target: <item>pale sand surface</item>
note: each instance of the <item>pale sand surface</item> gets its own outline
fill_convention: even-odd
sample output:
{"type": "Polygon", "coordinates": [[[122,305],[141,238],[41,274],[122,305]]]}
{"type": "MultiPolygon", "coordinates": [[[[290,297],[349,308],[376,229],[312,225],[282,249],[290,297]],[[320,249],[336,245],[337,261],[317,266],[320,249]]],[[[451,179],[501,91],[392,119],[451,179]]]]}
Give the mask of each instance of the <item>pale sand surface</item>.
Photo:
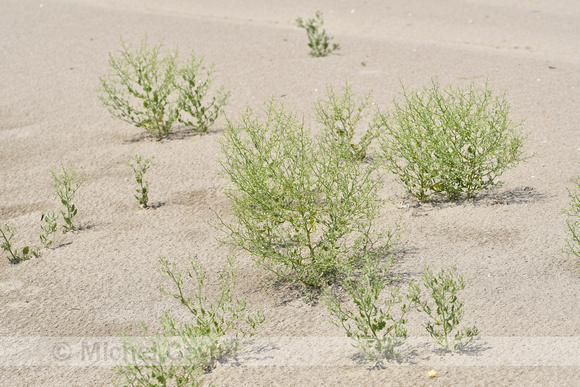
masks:
{"type": "MultiPolygon", "coordinates": [[[[247,298],[249,310],[263,310],[266,316],[253,347],[242,348],[238,358],[225,361],[205,378],[218,385],[578,385],[580,378],[580,272],[575,261],[562,253],[566,232],[562,209],[567,207],[569,179],[579,170],[580,150],[580,5],[577,1],[497,0],[475,1],[271,1],[159,1],[115,0],[57,1],[0,0],[0,219],[19,230],[15,242],[37,241],[41,214],[60,208],[52,192],[49,172],[68,162],[87,172],[87,184],[77,193],[79,232],[57,237],[55,248],[43,251],[42,257],[14,265],[0,258],[0,336],[3,340],[0,385],[108,385],[115,374],[109,364],[73,364],[48,357],[40,361],[30,352],[31,363],[18,363],[27,352],[15,347],[10,358],[6,342],[15,338],[108,338],[116,341],[123,330],[137,336],[139,320],[158,330],[162,310],[170,310],[183,321],[188,317],[175,300],[158,292],[157,285],[171,285],[158,271],[160,255],[184,268],[190,255],[197,255],[213,277],[232,253],[240,268],[238,292],[247,298]],[[400,217],[403,230],[393,270],[405,282],[419,279],[425,265],[436,269],[456,264],[466,280],[464,322],[478,325],[483,336],[471,352],[441,358],[429,344],[419,314],[409,317],[410,345],[401,362],[370,370],[369,365],[356,359],[343,331],[330,324],[324,304],[308,305],[289,287],[269,287],[273,276],[253,267],[250,256],[218,243],[214,211],[227,218],[231,215],[222,189],[228,184],[219,175],[220,137],[226,121],[221,118],[206,136],[180,133],[160,142],[147,139],[139,129],[111,117],[98,99],[98,77],[107,71],[108,52],[119,49],[119,37],[136,44],[146,32],[152,42],[164,38],[168,48],[178,45],[183,59],[190,50],[216,64],[216,82],[233,92],[225,113],[235,119],[248,105],[259,110],[264,99],[283,96],[286,106],[299,112],[311,123],[311,105],[329,83],[339,87],[347,78],[358,95],[371,92],[380,107],[389,109],[401,83],[416,88],[428,85],[435,75],[443,85],[488,82],[496,90],[506,90],[515,121],[523,119],[530,134],[525,150],[534,157],[504,175],[505,186],[488,191],[472,202],[400,208],[413,202],[393,178],[389,178],[382,195],[387,202],[378,228],[389,229],[400,217]],[[305,32],[295,26],[296,16],[311,17],[317,9],[324,10],[327,31],[343,49],[325,59],[308,57],[305,32]],[[132,195],[135,183],[125,161],[136,153],[156,157],[157,165],[147,173],[154,209],[140,212],[132,195]],[[440,373],[436,380],[426,377],[432,367],[440,373]]],[[[217,292],[218,283],[210,280],[209,289],[217,292]]]]}

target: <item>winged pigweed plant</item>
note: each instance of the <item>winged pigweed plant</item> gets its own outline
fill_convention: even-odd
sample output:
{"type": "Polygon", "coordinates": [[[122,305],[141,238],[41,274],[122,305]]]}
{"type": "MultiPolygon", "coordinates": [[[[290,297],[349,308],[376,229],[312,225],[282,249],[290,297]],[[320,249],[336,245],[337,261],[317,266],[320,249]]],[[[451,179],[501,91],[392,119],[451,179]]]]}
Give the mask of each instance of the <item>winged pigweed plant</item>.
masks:
{"type": "Polygon", "coordinates": [[[221,224],[228,237],[227,241],[249,252],[258,266],[275,273],[278,277],[292,281],[298,281],[308,288],[320,288],[337,278],[344,266],[358,265],[364,257],[373,256],[376,260],[390,248],[392,234],[381,235],[373,231],[373,223],[378,214],[378,200],[377,192],[381,185],[376,166],[372,164],[363,164],[353,159],[351,145],[330,135],[329,129],[314,137],[306,126],[280,104],[272,100],[265,104],[266,118],[260,120],[249,107],[238,122],[228,121],[222,145],[223,158],[221,162],[224,175],[233,183],[226,193],[238,222],[229,224],[222,220],[221,224]]]}
{"type": "Polygon", "coordinates": [[[212,340],[199,335],[195,331],[187,332],[175,326],[175,321],[166,311],[161,319],[162,333],[150,334],[148,326],[141,322],[140,327],[144,336],[140,338],[130,337],[125,331],[121,335],[121,344],[125,354],[123,364],[116,367],[116,373],[124,378],[124,383],[115,385],[130,386],[201,386],[203,382],[202,377],[204,373],[203,365],[211,361],[207,355],[212,345],[212,340]]]}
{"type": "Polygon", "coordinates": [[[109,53],[110,72],[106,75],[100,78],[100,99],[113,116],[146,130],[150,135],[159,139],[166,137],[176,121],[197,132],[206,132],[222,112],[229,95],[221,88],[209,103],[203,103],[212,82],[213,65],[204,78],[199,70],[203,63],[203,59],[197,60],[193,52],[183,66],[178,63],[178,50],[167,54],[162,51],[163,43],[150,45],[145,37],[138,48],[134,49],[121,39],[121,49],[118,58],[109,53]]]}
{"type": "Polygon", "coordinates": [[[214,71],[214,66],[212,65],[204,78],[199,74],[199,70],[203,63],[201,58],[198,62],[192,52],[191,57],[179,71],[179,76],[182,82],[176,82],[175,85],[179,92],[179,96],[177,104],[179,110],[178,121],[195,131],[199,133],[205,133],[211,127],[222,112],[231,92],[225,92],[223,85],[206,105],[202,103],[205,98],[213,81],[212,75],[214,71]]]}
{"type": "Polygon", "coordinates": [[[161,55],[162,42],[151,47],[145,37],[138,48],[134,50],[121,39],[121,49],[118,58],[109,53],[109,74],[100,78],[102,95],[99,97],[102,103],[109,108],[110,113],[114,116],[144,129],[151,135],[158,138],[166,137],[173,123],[177,118],[177,110],[170,98],[173,91],[176,73],[177,50],[173,53],[161,55]]]}
{"type": "Polygon", "coordinates": [[[494,97],[486,82],[483,89],[471,85],[468,90],[450,87],[441,91],[437,79],[432,79],[432,88],[426,88],[420,93],[403,88],[401,101],[395,100],[395,111],[390,118],[388,114],[377,113],[376,124],[385,132],[380,141],[387,167],[396,174],[409,193],[422,201],[429,201],[433,195],[443,195],[452,200],[457,200],[465,193],[468,199],[475,197],[479,191],[500,184],[498,178],[508,169],[512,168],[525,159],[522,148],[526,135],[521,130],[522,123],[515,123],[508,118],[510,107],[504,96],[494,97]]]}
{"type": "Polygon", "coordinates": [[[334,51],[340,49],[339,45],[334,42],[331,46],[330,42],[334,37],[326,35],[326,31],[320,28],[324,25],[323,14],[320,10],[316,11],[314,19],[308,19],[305,24],[302,18],[296,18],[297,26],[306,30],[309,41],[308,45],[311,50],[309,55],[317,57],[325,56],[334,51]]]}

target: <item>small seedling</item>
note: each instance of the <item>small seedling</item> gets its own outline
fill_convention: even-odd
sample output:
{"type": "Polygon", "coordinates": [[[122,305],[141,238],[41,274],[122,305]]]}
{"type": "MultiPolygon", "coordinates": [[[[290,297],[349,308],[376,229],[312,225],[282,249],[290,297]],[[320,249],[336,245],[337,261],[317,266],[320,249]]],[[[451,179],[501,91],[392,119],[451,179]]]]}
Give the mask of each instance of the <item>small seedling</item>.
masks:
{"type": "Polygon", "coordinates": [[[320,30],[324,23],[322,11],[316,11],[314,19],[308,19],[305,24],[302,18],[296,18],[297,26],[306,30],[309,41],[308,46],[311,48],[310,55],[317,57],[325,56],[334,51],[340,49],[339,44],[333,43],[331,46],[330,42],[334,37],[326,35],[326,31],[324,29],[320,30]]]}
{"type": "Polygon", "coordinates": [[[50,212],[46,216],[43,214],[40,221],[44,221],[45,224],[40,226],[43,232],[40,236],[40,241],[46,249],[52,245],[52,240],[49,239],[50,234],[54,233],[57,229],[57,225],[58,213],[54,212],[50,212]]]}
{"type": "Polygon", "coordinates": [[[452,200],[459,200],[464,193],[468,198],[474,198],[480,190],[501,184],[498,180],[503,173],[525,159],[522,148],[527,135],[521,131],[522,122],[516,123],[507,118],[511,108],[504,95],[494,98],[486,83],[483,89],[471,85],[468,90],[450,87],[441,91],[437,79],[432,79],[432,88],[426,88],[421,92],[410,91],[403,87],[402,102],[394,101],[395,109],[391,117],[386,114],[378,113],[375,122],[386,134],[380,138],[387,168],[397,175],[410,194],[422,201],[429,201],[433,195],[442,195],[452,200]]]}
{"type": "Polygon", "coordinates": [[[51,172],[53,180],[53,186],[55,191],[55,195],[60,198],[62,204],[64,205],[65,209],[60,211],[65,222],[63,226],[63,233],[64,233],[74,230],[73,219],[77,214],[77,207],[72,202],[76,193],[86,180],[86,176],[84,172],[78,173],[71,165],[68,170],[61,164],[62,171],[58,173],[54,171],[51,172]]]}
{"type": "Polygon", "coordinates": [[[154,156],[147,159],[142,159],[141,155],[135,155],[133,158],[127,161],[127,165],[132,168],[135,174],[136,180],[140,187],[136,189],[137,194],[133,196],[139,201],[140,208],[147,209],[148,207],[149,182],[142,179],[144,175],[150,166],[155,165],[154,160],[154,156]],[[134,165],[131,161],[135,161],[134,165]]]}
{"type": "MultiPolygon", "coordinates": [[[[186,276],[193,280],[194,293],[192,298],[186,296],[182,275],[175,266],[171,267],[166,259],[161,258],[162,272],[170,278],[178,289],[175,293],[166,291],[160,286],[162,292],[172,296],[190,311],[193,316],[193,322],[179,326],[171,315],[166,310],[161,321],[164,333],[146,337],[142,340],[131,338],[123,334],[123,349],[132,356],[125,357],[125,365],[116,368],[118,373],[125,376],[127,383],[131,385],[164,385],[193,386],[200,385],[203,373],[212,370],[215,361],[232,353],[246,337],[252,337],[255,330],[264,320],[263,314],[259,312],[252,316],[245,315],[246,303],[245,299],[233,300],[233,290],[235,283],[235,271],[233,259],[229,259],[227,264],[220,273],[221,291],[213,304],[208,302],[205,287],[207,276],[201,264],[194,257],[190,259],[191,269],[186,271],[186,276]],[[226,336],[232,330],[236,334],[226,336]]],[[[145,335],[148,331],[147,325],[140,323],[145,335]]]]}
{"type": "Polygon", "coordinates": [[[427,301],[421,299],[420,290],[419,286],[412,282],[410,286],[412,290],[409,296],[409,300],[416,305],[418,311],[426,313],[431,321],[427,322],[425,328],[432,338],[433,337],[442,348],[445,353],[450,351],[452,348],[457,349],[465,348],[479,332],[478,327],[464,327],[463,330],[458,331],[452,339],[451,332],[460,324],[463,317],[463,302],[458,300],[457,293],[465,288],[463,277],[457,274],[457,270],[455,266],[446,274],[443,268],[436,276],[428,267],[424,270],[423,279],[423,284],[430,294],[432,299],[435,304],[435,308],[432,308],[427,301]]]}
{"type": "Polygon", "coordinates": [[[354,303],[355,308],[353,309],[341,304],[336,295],[332,295],[327,290],[327,305],[332,318],[331,322],[335,325],[344,329],[349,337],[356,342],[352,345],[360,351],[367,360],[376,361],[400,357],[399,351],[395,348],[404,342],[407,336],[405,315],[412,309],[412,304],[403,304],[403,298],[398,287],[392,288],[390,298],[381,306],[376,305],[381,293],[390,282],[387,278],[387,266],[381,266],[377,261],[367,261],[364,266],[361,273],[357,275],[351,270],[343,282],[343,287],[354,303]]]}
{"type": "Polygon", "coordinates": [[[0,233],[3,241],[0,246],[3,250],[11,255],[7,258],[11,263],[15,264],[25,260],[29,259],[33,256],[38,257],[40,248],[31,248],[27,246],[23,248],[21,254],[18,253],[18,250],[13,247],[11,241],[14,236],[16,231],[14,228],[10,228],[7,224],[4,224],[3,227],[0,227],[0,233]]]}

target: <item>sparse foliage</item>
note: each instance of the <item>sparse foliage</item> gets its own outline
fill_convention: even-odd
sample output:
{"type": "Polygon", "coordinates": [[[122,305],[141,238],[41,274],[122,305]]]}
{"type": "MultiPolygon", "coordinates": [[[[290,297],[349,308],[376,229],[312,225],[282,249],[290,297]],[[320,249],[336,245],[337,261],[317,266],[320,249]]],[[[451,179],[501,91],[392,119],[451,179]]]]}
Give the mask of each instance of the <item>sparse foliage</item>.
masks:
{"type": "Polygon", "coordinates": [[[177,105],[179,110],[178,121],[195,131],[199,133],[205,133],[211,127],[222,112],[231,92],[225,92],[223,85],[206,105],[203,102],[206,97],[213,80],[212,75],[214,71],[213,64],[207,72],[205,77],[202,77],[199,70],[203,63],[202,59],[197,61],[193,52],[191,57],[179,71],[179,76],[182,82],[176,82],[176,86],[179,92],[177,105]]]}
{"type": "Polygon", "coordinates": [[[165,55],[161,53],[162,43],[156,44],[151,47],[144,37],[139,48],[135,50],[121,39],[121,49],[118,58],[109,53],[109,65],[111,69],[108,75],[100,78],[102,95],[99,97],[103,104],[109,108],[110,113],[114,116],[144,129],[151,135],[158,138],[166,137],[173,123],[177,118],[177,110],[170,98],[174,86],[176,71],[177,52],[165,55]]]}
{"type": "Polygon", "coordinates": [[[41,229],[43,232],[39,237],[42,244],[43,244],[44,248],[49,248],[52,244],[52,240],[49,239],[49,236],[53,233],[55,233],[57,229],[57,225],[58,213],[52,212],[42,216],[41,221],[44,221],[44,225],[41,225],[41,229]]]}
{"type": "Polygon", "coordinates": [[[182,274],[176,269],[175,265],[171,268],[167,260],[161,258],[162,270],[174,283],[177,289],[176,293],[168,292],[164,288],[160,288],[162,292],[175,298],[190,311],[195,319],[195,328],[205,335],[223,338],[229,331],[237,329],[239,333],[228,339],[226,343],[222,343],[222,350],[228,349],[235,349],[245,337],[251,337],[255,328],[265,320],[263,314],[259,312],[253,316],[246,316],[244,312],[246,308],[246,299],[234,300],[233,293],[236,283],[236,271],[233,258],[229,258],[228,262],[220,272],[219,276],[221,281],[220,293],[215,302],[208,305],[205,284],[207,276],[202,266],[194,256],[190,261],[191,269],[186,271],[186,275],[193,281],[195,287],[193,298],[186,296],[182,274]],[[239,322],[245,319],[247,328],[240,326],[239,322]]]}
{"type": "Polygon", "coordinates": [[[580,258],[580,184],[580,176],[578,175],[571,180],[574,185],[573,188],[568,188],[568,192],[570,203],[569,208],[563,211],[567,216],[566,222],[568,230],[568,235],[566,241],[567,245],[565,251],[570,254],[580,258]]]}

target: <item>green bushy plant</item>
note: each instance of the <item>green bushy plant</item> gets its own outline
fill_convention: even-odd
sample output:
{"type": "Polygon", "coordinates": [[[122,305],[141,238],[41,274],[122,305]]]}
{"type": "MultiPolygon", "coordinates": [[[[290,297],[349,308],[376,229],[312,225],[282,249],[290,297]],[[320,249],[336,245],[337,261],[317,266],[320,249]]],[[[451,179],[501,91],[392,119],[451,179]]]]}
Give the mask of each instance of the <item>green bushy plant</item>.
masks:
{"type": "Polygon", "coordinates": [[[563,212],[567,217],[566,221],[568,232],[565,251],[569,254],[580,258],[580,189],[580,175],[576,175],[572,180],[573,188],[568,188],[568,194],[570,202],[568,209],[565,209],[563,212]]]}
{"type": "Polygon", "coordinates": [[[411,91],[403,87],[402,101],[395,100],[395,109],[391,118],[388,114],[378,113],[375,124],[385,132],[381,139],[381,145],[388,168],[396,174],[409,193],[422,201],[429,201],[433,195],[443,195],[452,200],[458,200],[463,193],[469,198],[475,197],[479,191],[500,184],[498,179],[506,170],[515,166],[524,159],[522,147],[527,135],[521,131],[522,123],[515,123],[508,118],[510,107],[504,95],[495,98],[485,83],[483,90],[472,85],[467,90],[450,87],[441,91],[438,81],[433,79],[431,88],[426,88],[421,92],[411,91]]]}
{"type": "Polygon", "coordinates": [[[368,360],[375,361],[400,357],[397,347],[403,343],[407,336],[405,325],[406,321],[405,317],[408,312],[412,310],[412,304],[404,303],[398,287],[393,287],[389,298],[379,307],[378,301],[382,291],[391,281],[387,279],[387,267],[375,261],[367,261],[358,275],[351,270],[342,282],[342,286],[354,304],[354,308],[350,308],[343,304],[336,295],[327,291],[327,304],[333,324],[344,329],[349,337],[356,342],[352,345],[361,351],[362,355],[368,360]]]}
{"type": "Polygon", "coordinates": [[[57,225],[58,213],[54,212],[50,212],[46,216],[43,214],[40,221],[44,221],[44,225],[41,226],[41,229],[43,232],[39,237],[42,244],[43,244],[44,248],[49,248],[52,244],[52,240],[49,239],[49,236],[53,233],[55,233],[57,229],[57,225]]]}
{"type": "Polygon", "coordinates": [[[352,86],[346,82],[341,96],[336,94],[332,85],[327,86],[327,98],[316,101],[314,107],[317,120],[325,127],[336,140],[347,142],[352,148],[353,156],[361,161],[366,157],[366,153],[371,143],[378,135],[376,126],[370,125],[358,144],[354,142],[355,131],[359,122],[366,117],[365,111],[372,105],[370,101],[371,95],[370,93],[364,98],[357,99],[352,89],[352,86]]]}
{"type": "Polygon", "coordinates": [[[139,188],[136,189],[137,194],[134,195],[138,202],[139,202],[140,208],[145,209],[149,208],[148,204],[149,196],[148,198],[149,190],[149,182],[143,180],[144,175],[151,166],[155,165],[153,156],[144,160],[140,155],[137,154],[131,159],[127,161],[127,165],[132,168],[134,172],[136,181],[139,185],[139,188]]]}
{"type": "Polygon", "coordinates": [[[296,21],[298,27],[305,29],[309,40],[308,46],[311,48],[310,55],[317,57],[325,56],[334,51],[340,49],[340,45],[335,43],[331,44],[329,43],[334,37],[326,35],[326,31],[320,28],[324,25],[323,14],[319,9],[315,14],[315,18],[308,19],[305,23],[302,18],[297,18],[296,21]]]}
{"type": "Polygon", "coordinates": [[[206,95],[213,79],[211,77],[213,70],[209,70],[205,78],[198,72],[203,60],[197,61],[193,53],[188,61],[181,67],[177,60],[178,50],[167,54],[162,51],[163,43],[150,45],[145,37],[142,41],[139,48],[135,49],[121,40],[120,56],[116,57],[109,53],[110,72],[101,78],[100,99],[113,116],[144,129],[151,135],[159,139],[168,135],[174,122],[179,121],[194,131],[205,132],[216,120],[227,100],[229,94],[220,89],[212,101],[205,105],[202,101],[206,95]]]}
{"type": "Polygon", "coordinates": [[[72,202],[79,188],[83,185],[86,180],[86,176],[84,172],[78,172],[71,166],[67,169],[61,164],[61,172],[53,171],[51,172],[55,194],[61,201],[65,208],[66,209],[60,211],[65,222],[63,226],[63,233],[71,231],[75,229],[73,222],[73,218],[77,215],[78,209],[72,202]]]}
{"type": "Polygon", "coordinates": [[[231,243],[249,252],[257,265],[287,280],[300,282],[308,288],[320,288],[337,277],[343,265],[355,265],[370,254],[379,256],[390,247],[391,233],[386,240],[373,231],[373,223],[378,214],[377,192],[381,184],[375,165],[362,163],[353,159],[350,144],[330,135],[327,129],[317,136],[312,135],[309,129],[290,112],[274,101],[265,104],[266,118],[262,121],[249,107],[239,122],[229,121],[222,144],[223,159],[221,163],[225,175],[233,184],[226,193],[238,222],[232,224],[222,223],[231,243]]]}
{"type": "MultiPolygon", "coordinates": [[[[125,377],[127,385],[159,385],[196,386],[202,384],[200,378],[204,372],[212,369],[215,361],[232,353],[239,345],[242,340],[253,335],[255,330],[265,319],[261,311],[251,316],[245,314],[246,304],[245,299],[234,299],[232,292],[236,282],[236,272],[233,259],[229,259],[227,264],[220,273],[221,287],[219,294],[212,303],[208,302],[205,287],[207,276],[202,266],[194,256],[190,260],[191,268],[185,273],[193,282],[194,289],[193,297],[187,297],[181,272],[176,269],[175,264],[171,267],[166,259],[161,258],[162,272],[171,279],[177,288],[176,292],[169,292],[160,287],[162,292],[175,298],[190,311],[194,322],[178,325],[169,312],[165,312],[161,321],[163,329],[163,333],[141,339],[130,338],[123,333],[123,349],[130,355],[123,366],[117,367],[117,372],[125,377]]],[[[141,322],[142,329],[147,336],[148,327],[141,322]]]]}
{"type": "Polygon", "coordinates": [[[175,80],[176,70],[177,51],[166,55],[161,54],[162,43],[156,44],[151,47],[144,37],[139,48],[135,49],[121,40],[121,49],[118,58],[109,53],[109,61],[110,71],[108,75],[100,78],[102,95],[100,97],[101,102],[109,108],[110,113],[114,116],[144,129],[151,135],[159,138],[166,137],[173,123],[177,118],[177,110],[170,98],[175,80]]]}
{"type": "Polygon", "coordinates": [[[465,284],[462,276],[458,274],[455,265],[446,274],[443,268],[436,276],[428,267],[424,270],[423,279],[423,284],[429,293],[434,304],[433,308],[428,301],[421,298],[421,291],[419,285],[411,282],[411,292],[409,298],[420,312],[424,312],[431,319],[424,325],[427,331],[437,342],[446,353],[452,349],[461,349],[470,343],[474,337],[478,335],[479,331],[477,327],[465,327],[461,330],[457,331],[453,337],[451,335],[452,331],[459,326],[463,317],[463,302],[458,300],[457,293],[465,288],[465,284]]]}

